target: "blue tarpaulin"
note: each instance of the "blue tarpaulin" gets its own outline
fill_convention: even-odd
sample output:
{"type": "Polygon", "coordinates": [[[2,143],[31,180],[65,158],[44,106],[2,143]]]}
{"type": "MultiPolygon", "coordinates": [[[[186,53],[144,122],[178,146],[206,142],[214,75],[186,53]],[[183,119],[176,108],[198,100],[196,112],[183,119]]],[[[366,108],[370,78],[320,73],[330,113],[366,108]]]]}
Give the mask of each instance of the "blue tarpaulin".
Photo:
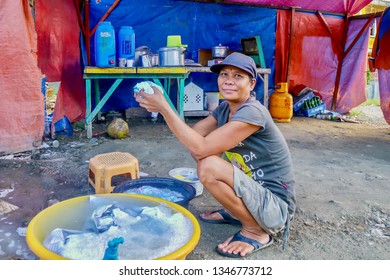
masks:
{"type": "MultiPolygon", "coordinates": [[[[269,88],[272,93],[274,85],[275,57],[276,9],[247,6],[227,5],[182,1],[162,0],[158,1],[152,0],[144,0],[141,5],[136,1],[121,1],[106,19],[114,26],[116,33],[120,27],[128,25],[132,26],[135,32],[135,47],[148,46],[153,53],[157,53],[159,48],[166,46],[168,35],[180,35],[183,44],[188,44],[186,56],[184,57],[198,62],[198,49],[209,49],[220,44],[226,46],[231,50],[242,51],[240,39],[255,36],[260,36],[262,43],[266,66],[272,70],[269,79],[269,88]]],[[[122,110],[132,107],[137,107],[138,103],[133,100],[132,88],[137,81],[124,80],[103,108],[102,111],[117,110],[122,110]]],[[[103,0],[101,1],[90,1],[90,23],[91,29],[96,25],[115,1],[111,0],[103,0]]],[[[205,91],[218,91],[215,74],[205,73],[192,73],[186,83],[193,81],[205,91]]],[[[263,85],[260,78],[256,87],[257,99],[263,100],[263,85]]],[[[99,81],[103,93],[111,85],[113,80],[99,81]]],[[[91,39],[91,64],[94,65],[94,34],[91,39]]]]}

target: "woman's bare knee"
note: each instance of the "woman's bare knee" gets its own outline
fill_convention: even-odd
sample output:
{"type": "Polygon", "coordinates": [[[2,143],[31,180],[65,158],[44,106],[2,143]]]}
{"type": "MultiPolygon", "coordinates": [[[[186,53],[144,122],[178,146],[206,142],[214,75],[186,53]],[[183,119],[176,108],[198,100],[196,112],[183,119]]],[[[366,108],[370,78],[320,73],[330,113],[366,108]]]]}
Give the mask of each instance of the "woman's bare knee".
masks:
{"type": "Polygon", "coordinates": [[[218,182],[224,182],[230,185],[233,180],[233,168],[230,163],[229,163],[217,156],[211,156],[198,161],[198,176],[201,182],[206,188],[210,188],[218,182]]]}
{"type": "Polygon", "coordinates": [[[216,170],[215,172],[215,167],[218,163],[218,157],[214,156],[210,156],[203,159],[199,161],[198,162],[197,170],[200,181],[204,184],[211,180],[215,180],[215,176],[216,170]]]}

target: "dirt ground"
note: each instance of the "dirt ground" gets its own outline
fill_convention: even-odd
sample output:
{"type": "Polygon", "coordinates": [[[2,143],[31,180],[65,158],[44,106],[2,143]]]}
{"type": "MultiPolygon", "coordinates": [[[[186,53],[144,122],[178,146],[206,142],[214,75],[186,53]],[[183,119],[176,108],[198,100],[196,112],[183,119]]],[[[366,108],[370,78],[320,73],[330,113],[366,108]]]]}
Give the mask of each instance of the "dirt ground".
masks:
{"type": "MultiPolygon", "coordinates": [[[[390,254],[390,127],[384,120],[379,107],[361,107],[361,114],[355,116],[359,123],[342,122],[300,117],[293,117],[291,123],[277,123],[287,140],[292,154],[297,180],[296,192],[297,200],[297,212],[293,221],[287,249],[283,252],[279,235],[273,246],[250,255],[244,259],[260,260],[390,260],[390,254]]],[[[88,160],[95,155],[114,151],[129,152],[139,159],[141,176],[168,177],[169,170],[179,167],[195,167],[195,162],[162,121],[155,122],[135,117],[128,119],[130,134],[125,140],[110,139],[105,132],[109,121],[94,124],[95,138],[87,139],[85,131],[80,129],[71,138],[59,139],[60,145],[56,149],[48,139],[41,148],[35,151],[15,154],[0,157],[0,259],[37,259],[25,242],[25,232],[29,222],[39,211],[56,202],[81,195],[94,194],[94,189],[88,185],[88,160]]],[[[226,259],[214,251],[215,246],[237,231],[236,226],[207,224],[199,221],[202,233],[199,243],[186,259],[207,260],[217,260],[226,259]]],[[[200,212],[219,209],[219,204],[206,191],[190,202],[189,209],[197,218],[200,212]]],[[[186,118],[190,125],[198,118],[186,118]]]]}

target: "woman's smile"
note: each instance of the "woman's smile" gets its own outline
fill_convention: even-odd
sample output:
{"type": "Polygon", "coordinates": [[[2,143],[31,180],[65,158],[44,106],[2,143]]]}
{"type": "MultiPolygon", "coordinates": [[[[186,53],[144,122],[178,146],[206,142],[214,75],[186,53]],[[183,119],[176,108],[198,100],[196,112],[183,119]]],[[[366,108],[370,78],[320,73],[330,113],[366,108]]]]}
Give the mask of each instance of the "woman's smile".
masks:
{"type": "Polygon", "coordinates": [[[228,94],[233,94],[237,92],[237,90],[229,88],[222,88],[223,93],[228,94]]]}

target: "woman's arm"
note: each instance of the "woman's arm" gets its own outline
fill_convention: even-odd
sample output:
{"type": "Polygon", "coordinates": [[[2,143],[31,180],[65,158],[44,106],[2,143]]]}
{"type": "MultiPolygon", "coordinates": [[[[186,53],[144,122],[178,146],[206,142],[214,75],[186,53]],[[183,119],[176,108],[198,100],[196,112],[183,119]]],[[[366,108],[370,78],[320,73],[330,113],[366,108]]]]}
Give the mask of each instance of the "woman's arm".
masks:
{"type": "Polygon", "coordinates": [[[225,151],[236,146],[236,145],[259,129],[259,127],[243,122],[233,121],[229,122],[221,127],[217,128],[217,123],[213,116],[209,116],[201,121],[192,128],[185,123],[170,107],[161,92],[154,88],[156,94],[146,94],[142,91],[136,95],[136,99],[142,107],[146,108],[150,112],[158,112],[163,115],[165,121],[172,132],[176,137],[189,151],[196,160],[198,160],[211,155],[219,155],[225,151]]]}
{"type": "Polygon", "coordinates": [[[192,126],[193,129],[201,135],[204,136],[206,136],[211,132],[216,129],[217,129],[217,122],[215,118],[212,116],[210,115],[196,123],[192,126]]]}

